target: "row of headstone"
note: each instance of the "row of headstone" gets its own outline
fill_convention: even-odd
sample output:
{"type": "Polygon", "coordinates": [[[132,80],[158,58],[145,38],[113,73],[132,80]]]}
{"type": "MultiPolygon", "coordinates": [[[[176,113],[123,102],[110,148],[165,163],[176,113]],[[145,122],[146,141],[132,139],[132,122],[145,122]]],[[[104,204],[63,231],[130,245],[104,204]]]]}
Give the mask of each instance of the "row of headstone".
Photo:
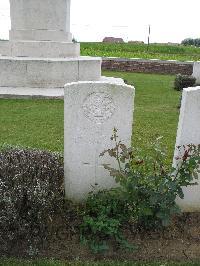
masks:
{"type": "MultiPolygon", "coordinates": [[[[96,82],[79,82],[65,85],[65,168],[66,178],[65,187],[68,198],[76,201],[80,201],[85,199],[90,191],[96,189],[107,189],[115,186],[115,182],[111,178],[102,166],[103,163],[116,167],[115,162],[109,157],[99,158],[99,154],[106,148],[111,148],[113,144],[110,140],[110,136],[114,127],[118,128],[120,136],[127,145],[130,145],[131,141],[132,124],[133,98],[134,88],[123,84],[116,84],[96,82]]],[[[176,147],[190,144],[200,145],[200,87],[184,89],[183,94],[176,143],[176,147]]],[[[177,203],[179,204],[183,211],[200,211],[200,184],[190,187],[184,188],[184,200],[177,199],[177,203]]],[[[180,151],[176,148],[174,158],[180,151]]]]}
{"type": "MultiPolygon", "coordinates": [[[[102,151],[113,146],[110,136],[114,127],[119,128],[119,136],[126,145],[130,146],[131,142],[132,129],[134,88],[124,84],[118,80],[118,84],[112,84],[112,82],[83,82],[67,84],[65,87],[65,188],[67,197],[72,200],[77,201],[81,201],[86,199],[89,192],[93,190],[107,189],[115,186],[114,180],[109,176],[108,172],[103,168],[102,164],[108,164],[114,168],[117,167],[116,162],[109,157],[100,158],[99,155],[102,151]]],[[[176,147],[190,144],[200,145],[200,86],[193,88],[184,88],[176,142],[176,147]]],[[[177,202],[183,211],[200,211],[200,184],[184,188],[184,200],[177,199],[177,202]]],[[[174,158],[181,155],[180,150],[176,148],[174,158]]]]}

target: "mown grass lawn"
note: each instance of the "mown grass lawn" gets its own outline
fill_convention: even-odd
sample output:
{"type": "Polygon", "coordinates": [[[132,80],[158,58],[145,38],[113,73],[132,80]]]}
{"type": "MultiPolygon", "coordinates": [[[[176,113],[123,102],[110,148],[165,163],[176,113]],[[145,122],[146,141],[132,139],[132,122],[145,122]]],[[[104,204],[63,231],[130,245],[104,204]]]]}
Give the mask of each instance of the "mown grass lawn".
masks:
{"type": "Polygon", "coordinates": [[[135,86],[135,108],[134,115],[133,138],[133,145],[139,147],[145,148],[145,147],[149,142],[153,141],[158,137],[163,137],[162,142],[167,149],[169,153],[169,161],[171,157],[172,159],[176,137],[179,113],[179,109],[177,107],[180,101],[180,93],[173,89],[174,76],[167,75],[163,75],[132,73],[106,72],[104,73],[108,76],[120,77],[126,80],[130,84],[135,86]]]}
{"type": "Polygon", "coordinates": [[[190,61],[200,61],[200,47],[188,46],[178,45],[156,44],[150,44],[149,48],[146,44],[121,43],[105,43],[97,42],[99,43],[92,42],[94,43],[81,43],[81,54],[85,56],[92,56],[109,57],[132,58],[155,59],[167,60],[190,61]]]}
{"type": "MultiPolygon", "coordinates": [[[[104,75],[124,78],[130,84],[134,84],[136,91],[133,134],[133,144],[139,146],[145,147],[146,143],[154,139],[159,136],[163,136],[163,142],[168,148],[172,157],[175,141],[179,110],[177,108],[179,101],[180,94],[172,89],[174,76],[145,74],[112,72],[104,72],[104,75]]],[[[63,152],[63,137],[64,133],[63,124],[64,116],[63,109],[64,105],[62,100],[10,100],[0,99],[0,145],[5,143],[12,145],[27,146],[42,149],[63,152]]]]}
{"type": "Polygon", "coordinates": [[[49,261],[46,260],[42,261],[27,261],[9,260],[4,260],[0,261],[0,266],[199,266],[200,264],[199,262],[183,263],[167,263],[161,262],[149,263],[129,262],[119,262],[115,261],[105,262],[67,262],[49,261]]]}
{"type": "Polygon", "coordinates": [[[63,108],[63,100],[8,100],[0,99],[0,144],[6,143],[7,144],[33,147],[42,149],[46,149],[54,151],[63,151],[63,121],[64,117],[63,108]]]}

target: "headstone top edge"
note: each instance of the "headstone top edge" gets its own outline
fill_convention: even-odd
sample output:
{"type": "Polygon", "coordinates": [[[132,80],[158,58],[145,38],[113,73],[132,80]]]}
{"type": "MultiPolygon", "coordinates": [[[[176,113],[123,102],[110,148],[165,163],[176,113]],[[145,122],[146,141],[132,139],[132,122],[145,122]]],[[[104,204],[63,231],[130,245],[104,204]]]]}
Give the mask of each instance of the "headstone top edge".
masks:
{"type": "Polygon", "coordinates": [[[197,87],[192,87],[184,88],[183,91],[187,93],[190,93],[200,91],[200,86],[195,86],[197,87]]]}
{"type": "Polygon", "coordinates": [[[135,87],[134,86],[120,83],[118,83],[111,81],[107,81],[108,80],[104,81],[80,81],[68,83],[64,85],[64,89],[65,87],[66,89],[72,86],[81,86],[85,84],[92,85],[106,85],[110,86],[108,85],[113,85],[117,87],[124,87],[132,89],[134,91],[135,91],[135,87]]]}

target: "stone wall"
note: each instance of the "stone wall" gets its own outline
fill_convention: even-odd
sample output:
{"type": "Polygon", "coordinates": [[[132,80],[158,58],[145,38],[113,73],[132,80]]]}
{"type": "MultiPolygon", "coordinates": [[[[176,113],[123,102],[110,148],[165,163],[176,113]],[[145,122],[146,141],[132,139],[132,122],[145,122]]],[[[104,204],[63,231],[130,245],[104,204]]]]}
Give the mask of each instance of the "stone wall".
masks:
{"type": "Polygon", "coordinates": [[[193,62],[188,62],[170,61],[166,61],[154,59],[148,60],[138,59],[134,59],[112,58],[103,58],[102,67],[103,70],[108,70],[121,71],[128,72],[149,73],[170,74],[179,74],[191,75],[193,71],[193,62]]]}

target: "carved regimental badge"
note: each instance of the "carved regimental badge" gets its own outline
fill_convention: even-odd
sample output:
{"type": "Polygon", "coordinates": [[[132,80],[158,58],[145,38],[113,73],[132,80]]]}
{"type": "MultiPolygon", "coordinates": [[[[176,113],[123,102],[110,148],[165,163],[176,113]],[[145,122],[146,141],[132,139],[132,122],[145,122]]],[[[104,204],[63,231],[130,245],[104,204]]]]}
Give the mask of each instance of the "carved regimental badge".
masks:
{"type": "Polygon", "coordinates": [[[101,92],[97,93],[93,93],[88,96],[85,100],[82,109],[83,107],[84,114],[87,118],[94,122],[98,124],[100,124],[109,119],[114,113],[116,107],[111,96],[105,93],[101,92]]]}

